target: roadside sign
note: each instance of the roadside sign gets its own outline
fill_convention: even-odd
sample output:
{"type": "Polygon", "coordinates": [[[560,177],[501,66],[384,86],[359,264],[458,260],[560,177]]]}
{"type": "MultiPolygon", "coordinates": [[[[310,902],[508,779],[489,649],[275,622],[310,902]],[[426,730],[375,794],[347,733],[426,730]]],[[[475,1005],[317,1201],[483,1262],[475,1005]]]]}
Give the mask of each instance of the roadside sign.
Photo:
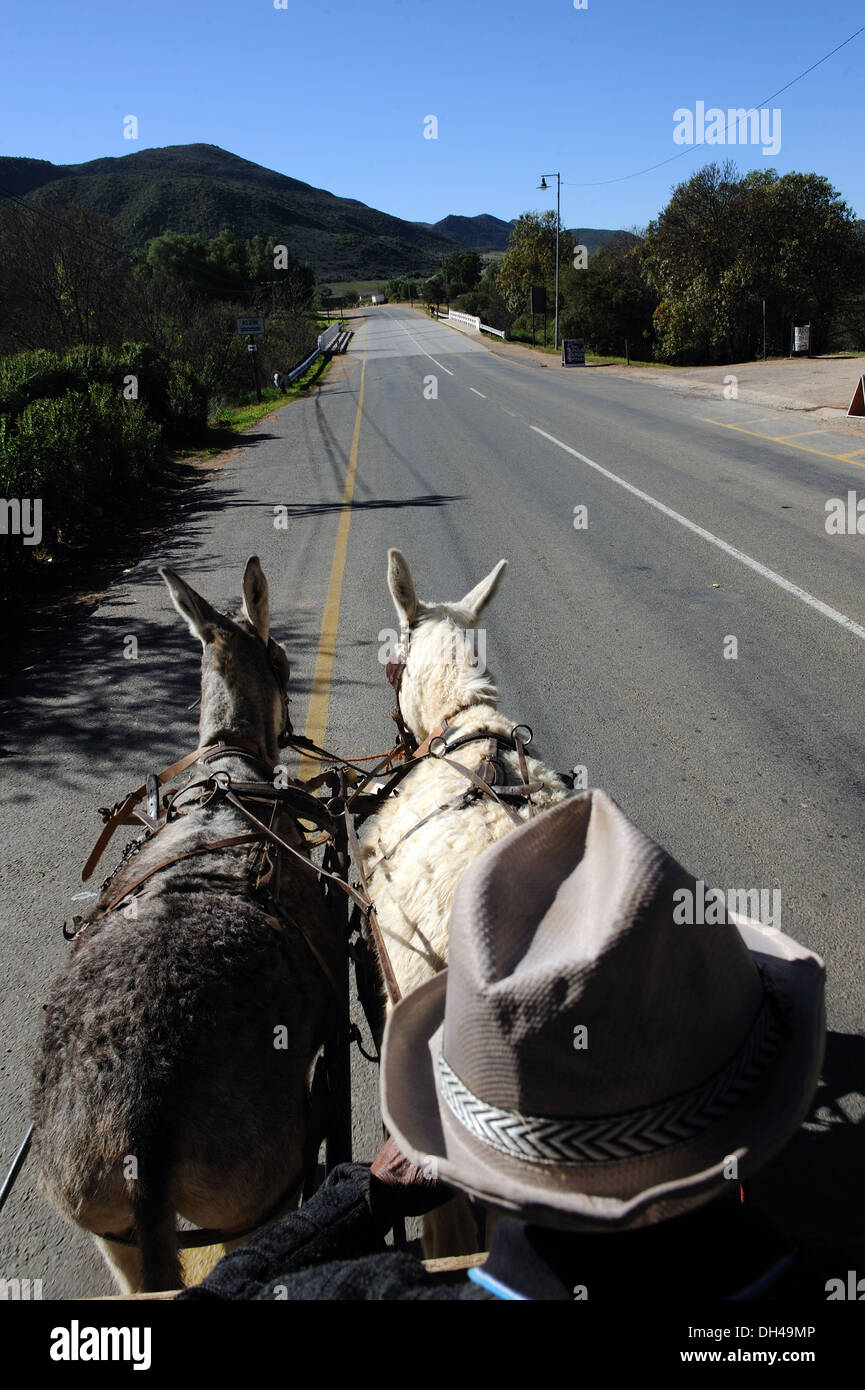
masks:
{"type": "Polygon", "coordinates": [[[236,330],[238,334],[256,334],[264,332],[264,326],[265,322],[263,317],[241,317],[236,320],[237,327],[236,330]]]}
{"type": "Polygon", "coordinates": [[[581,339],[562,339],[562,365],[566,367],[586,365],[585,356],[585,341],[581,339]]]}
{"type": "Polygon", "coordinates": [[[847,412],[847,416],[865,416],[865,376],[861,376],[856,387],[847,412]]]}
{"type": "Polygon", "coordinates": [[[810,352],[810,333],[811,325],[807,324],[802,326],[794,326],[794,352],[810,352]]]}

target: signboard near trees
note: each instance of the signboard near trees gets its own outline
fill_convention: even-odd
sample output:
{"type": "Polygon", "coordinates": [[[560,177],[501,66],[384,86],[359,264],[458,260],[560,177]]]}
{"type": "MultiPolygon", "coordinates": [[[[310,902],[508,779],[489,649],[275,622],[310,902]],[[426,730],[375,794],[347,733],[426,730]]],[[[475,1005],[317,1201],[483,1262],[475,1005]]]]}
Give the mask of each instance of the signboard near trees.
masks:
{"type": "Polygon", "coordinates": [[[793,349],[794,353],[808,353],[810,356],[811,338],[811,323],[800,326],[794,326],[794,338],[793,349]]]}

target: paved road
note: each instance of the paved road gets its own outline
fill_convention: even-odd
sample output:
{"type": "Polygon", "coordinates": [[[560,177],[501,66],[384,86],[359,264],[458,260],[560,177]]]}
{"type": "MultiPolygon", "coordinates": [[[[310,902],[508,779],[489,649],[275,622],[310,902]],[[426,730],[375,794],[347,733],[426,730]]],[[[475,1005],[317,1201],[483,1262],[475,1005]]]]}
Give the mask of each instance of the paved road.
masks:
{"type": "MultiPolygon", "coordinates": [[[[349,358],[335,364],[319,393],[263,421],[236,458],[193,493],[158,548],[119,580],[87,622],[60,637],[53,658],[11,682],[3,717],[2,808],[0,1154],[6,1161],[25,1126],[30,1059],[46,986],[66,954],[59,926],[75,912],[80,869],[101,824],[93,811],[194,744],[198,653],[155,571],[169,562],[219,605],[237,602],[244,559],[257,551],[271,580],[274,629],[292,656],[295,726],[327,724],[328,740],[359,753],[390,742],[391,693],[378,660],[379,632],[394,625],[384,568],[389,544],[405,550],[423,598],[457,598],[503,555],[510,567],[486,619],[488,661],[500,684],[504,712],[532,725],[540,754],[553,766],[586,765],[590,784],[608,788],[634,820],[712,885],[782,890],[782,927],[825,956],[829,970],[827,1083],[814,1124],[749,1194],[794,1228],[863,1238],[857,1174],[862,1171],[865,971],[862,924],[863,721],[862,670],[865,640],[861,536],[826,534],[825,501],[865,485],[848,436],[798,437],[796,416],[734,401],[708,401],[591,371],[506,360],[473,339],[390,305],[359,319],[349,358]],[[332,678],[310,697],[314,671],[327,672],[328,626],[335,624],[332,678]],[[138,638],[138,660],[123,657],[128,635],[138,638]],[[276,506],[288,507],[287,529],[273,526],[276,506]],[[574,529],[576,507],[587,508],[587,527],[574,529]],[[797,435],[796,446],[764,436],[797,435]]],[[[27,1169],[0,1221],[0,1276],[43,1278],[45,1298],[110,1288],[86,1240],[57,1222],[34,1189],[27,1169]]],[[[369,1158],[379,1136],[374,1073],[358,1063],[355,1152],[369,1158]]]]}

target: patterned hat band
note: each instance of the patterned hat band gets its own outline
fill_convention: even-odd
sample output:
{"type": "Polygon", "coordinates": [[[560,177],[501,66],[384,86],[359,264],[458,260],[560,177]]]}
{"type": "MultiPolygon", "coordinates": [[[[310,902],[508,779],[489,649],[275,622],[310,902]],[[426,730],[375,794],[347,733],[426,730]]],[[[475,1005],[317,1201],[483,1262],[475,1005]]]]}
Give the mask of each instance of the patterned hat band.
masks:
{"type": "Polygon", "coordinates": [[[771,1001],[767,996],[745,1043],[729,1064],[697,1089],[644,1109],[596,1119],[567,1119],[532,1117],[493,1106],[472,1094],[440,1054],[437,1062],[439,1092],[460,1125],[483,1143],[524,1162],[539,1164],[585,1164],[617,1161],[648,1156],[694,1138],[725,1115],[755,1083],[776,1050],[780,1032],[771,1001]]]}

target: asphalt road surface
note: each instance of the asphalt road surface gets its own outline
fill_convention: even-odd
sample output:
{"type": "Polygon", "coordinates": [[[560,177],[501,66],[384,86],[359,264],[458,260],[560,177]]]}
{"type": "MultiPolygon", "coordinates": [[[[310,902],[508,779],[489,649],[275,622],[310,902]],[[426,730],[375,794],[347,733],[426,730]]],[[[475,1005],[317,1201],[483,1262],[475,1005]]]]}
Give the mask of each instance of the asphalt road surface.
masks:
{"type": "MultiPolygon", "coordinates": [[[[826,502],[865,485],[849,435],[802,434],[801,416],[722,399],[700,399],[595,370],[509,360],[488,345],[398,307],[384,306],[358,320],[349,356],[335,362],[320,391],[262,421],[233,460],[191,493],[162,542],[113,586],[88,621],[60,635],[53,656],[10,682],[2,723],[2,807],[0,1161],[3,1171],[27,1125],[29,1074],[46,988],[68,951],[59,928],[79,909],[80,869],[102,824],[94,811],[195,745],[199,650],[173,609],[155,566],[170,563],[219,606],[238,602],[244,560],[256,551],[270,580],[273,632],[290,651],[294,725],[357,754],[390,744],[392,695],[379,660],[380,633],[395,626],[385,576],[388,545],[404,549],[422,598],[456,599],[504,555],[510,567],[484,620],[488,662],[500,686],[502,711],[533,728],[538,752],[552,767],[586,766],[589,784],[607,788],[633,819],[709,885],[781,891],[782,928],[827,959],[829,1048],[819,1104],[803,1135],[745,1193],[792,1229],[862,1242],[865,953],[862,902],[862,829],[865,786],[863,536],[826,534],[826,502]]],[[[0,1277],[42,1278],[45,1299],[113,1290],[86,1238],[54,1217],[36,1190],[30,1163],[0,1219],[0,1277]]],[[[371,1158],[380,1136],[375,1069],[355,1059],[355,1156],[371,1158]]]]}

